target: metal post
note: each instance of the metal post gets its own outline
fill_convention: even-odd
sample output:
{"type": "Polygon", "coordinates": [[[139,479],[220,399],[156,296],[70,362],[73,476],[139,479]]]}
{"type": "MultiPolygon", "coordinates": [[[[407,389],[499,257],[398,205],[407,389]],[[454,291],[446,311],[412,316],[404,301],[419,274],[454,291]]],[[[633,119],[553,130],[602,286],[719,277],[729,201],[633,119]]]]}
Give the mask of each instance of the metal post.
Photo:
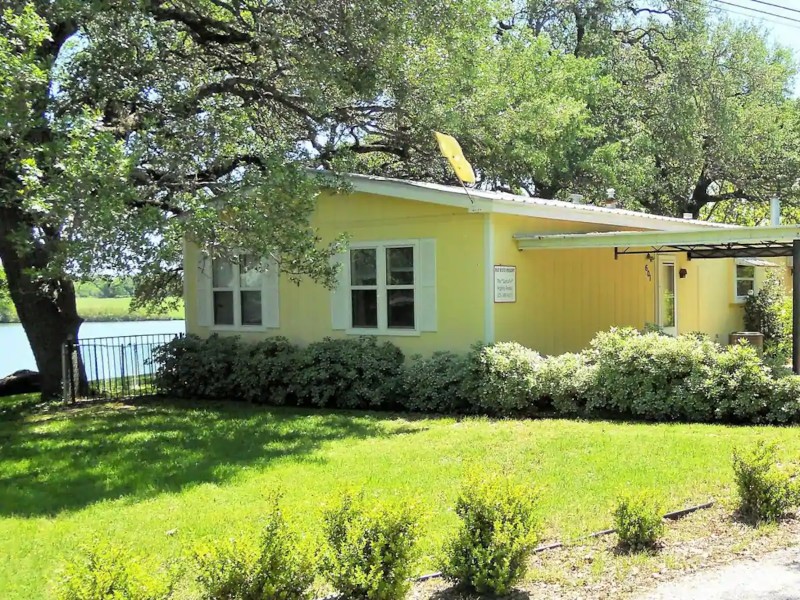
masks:
{"type": "Polygon", "coordinates": [[[69,341],[63,343],[61,347],[62,355],[62,399],[65,404],[70,403],[69,381],[68,377],[69,373],[68,368],[69,360],[68,362],[69,345],[69,341]]]}
{"type": "Polygon", "coordinates": [[[793,313],[792,346],[793,350],[792,357],[792,363],[794,374],[800,374],[800,239],[794,239],[792,244],[793,256],[793,294],[792,298],[793,302],[793,313]]]}

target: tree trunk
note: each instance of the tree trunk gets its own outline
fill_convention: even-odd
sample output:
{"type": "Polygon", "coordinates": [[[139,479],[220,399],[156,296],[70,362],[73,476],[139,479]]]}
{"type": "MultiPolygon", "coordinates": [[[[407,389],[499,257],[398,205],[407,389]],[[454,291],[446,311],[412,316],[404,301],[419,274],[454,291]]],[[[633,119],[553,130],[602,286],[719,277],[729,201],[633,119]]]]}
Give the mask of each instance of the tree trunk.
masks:
{"type": "MultiPolygon", "coordinates": [[[[21,256],[10,236],[0,230],[0,260],[3,264],[11,297],[35,358],[41,381],[41,394],[44,399],[60,397],[62,389],[62,345],[69,339],[77,340],[80,326],[83,320],[77,313],[75,288],[72,282],[65,277],[47,279],[30,276],[27,271],[32,265],[21,256]]],[[[83,384],[86,379],[80,364],[78,368],[78,383],[83,384]]]]}

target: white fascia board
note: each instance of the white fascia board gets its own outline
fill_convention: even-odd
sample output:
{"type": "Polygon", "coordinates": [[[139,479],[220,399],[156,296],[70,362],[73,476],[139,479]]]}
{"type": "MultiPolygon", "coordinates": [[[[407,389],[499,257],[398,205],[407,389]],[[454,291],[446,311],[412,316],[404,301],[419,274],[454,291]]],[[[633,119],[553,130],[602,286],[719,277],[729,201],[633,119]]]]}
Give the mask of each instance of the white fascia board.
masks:
{"type": "Polygon", "coordinates": [[[660,231],[678,231],[695,230],[701,227],[706,228],[716,228],[716,224],[710,225],[697,221],[663,218],[645,213],[635,213],[628,211],[609,209],[600,209],[594,210],[582,207],[566,207],[544,204],[505,200],[500,199],[494,201],[493,212],[562,221],[597,224],[660,231]]]}
{"type": "Polygon", "coordinates": [[[702,244],[707,244],[785,242],[800,238],[800,225],[770,227],[744,227],[736,229],[694,229],[686,231],[662,232],[612,232],[577,234],[542,235],[536,234],[517,234],[513,236],[520,250],[595,248],[607,248],[622,247],[631,248],[702,244]]]}

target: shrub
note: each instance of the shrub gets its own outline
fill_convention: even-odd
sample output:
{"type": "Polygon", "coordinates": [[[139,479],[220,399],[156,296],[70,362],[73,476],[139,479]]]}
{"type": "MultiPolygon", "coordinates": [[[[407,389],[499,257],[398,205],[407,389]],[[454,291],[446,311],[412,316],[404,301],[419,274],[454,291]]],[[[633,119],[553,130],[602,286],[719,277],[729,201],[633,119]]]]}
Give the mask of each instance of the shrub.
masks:
{"type": "Polygon", "coordinates": [[[738,449],[734,450],[732,461],[739,499],[739,512],[741,516],[755,523],[777,521],[784,517],[789,509],[797,500],[797,488],[787,472],[777,464],[777,447],[773,444],[767,444],[762,440],[748,450],[742,451],[738,449]]]}
{"type": "Polygon", "coordinates": [[[446,413],[462,411],[466,408],[463,387],[467,372],[467,362],[464,357],[450,352],[437,352],[427,358],[416,356],[406,367],[403,380],[402,401],[405,408],[413,411],[446,413]]]}
{"type": "Polygon", "coordinates": [[[583,354],[568,354],[546,357],[538,366],[538,380],[542,395],[550,399],[553,409],[558,413],[567,415],[582,413],[585,407],[585,399],[588,391],[593,384],[594,370],[587,362],[583,354]]]}
{"type": "Polygon", "coordinates": [[[293,389],[299,403],[323,407],[332,406],[343,408],[375,408],[389,406],[396,401],[402,375],[403,355],[400,349],[389,342],[378,344],[373,337],[362,336],[357,338],[338,339],[326,338],[322,341],[313,343],[300,353],[293,389]]]}
{"type": "Polygon", "coordinates": [[[98,541],[89,548],[83,550],[78,557],[67,565],[58,583],[57,596],[58,600],[164,600],[172,595],[172,578],[159,578],[153,570],[123,549],[104,541],[98,541]]]}
{"type": "Polygon", "coordinates": [[[682,336],[675,338],[654,333],[642,334],[633,329],[613,329],[596,335],[586,353],[586,359],[593,365],[592,384],[587,391],[587,409],[591,411],[605,411],[657,420],[684,419],[705,421],[713,418],[713,405],[701,394],[694,394],[688,385],[690,377],[699,373],[704,365],[710,363],[718,348],[712,341],[694,336],[682,336]]]}
{"type": "Polygon", "coordinates": [[[233,380],[243,399],[251,402],[278,405],[284,405],[289,401],[298,361],[298,349],[283,337],[273,337],[248,346],[238,353],[234,366],[233,380]]]}
{"type": "Polygon", "coordinates": [[[541,407],[542,394],[537,377],[538,367],[542,361],[541,355],[515,342],[501,342],[487,346],[475,346],[468,357],[468,373],[464,388],[467,399],[481,412],[498,415],[531,414],[541,407]]]}
{"type": "Polygon", "coordinates": [[[323,554],[323,572],[330,583],[346,598],[370,600],[391,600],[403,598],[410,587],[409,579],[416,554],[419,522],[415,505],[407,503],[394,505],[384,504],[368,505],[363,495],[348,495],[343,497],[339,505],[325,513],[324,524],[326,548],[323,554]]]}
{"type": "Polygon", "coordinates": [[[800,422],[800,376],[793,375],[789,375],[778,379],[773,384],[771,394],[772,398],[770,404],[770,408],[765,421],[772,423],[787,423],[800,422]]]}
{"type": "Polygon", "coordinates": [[[633,495],[627,495],[619,499],[614,514],[615,528],[619,538],[620,545],[632,551],[638,551],[653,548],[662,537],[664,528],[661,503],[651,495],[644,493],[633,495]]]}
{"type": "Polygon", "coordinates": [[[785,312],[788,296],[780,279],[776,273],[769,271],[757,292],[748,296],[745,302],[744,313],[744,325],[746,330],[761,332],[764,337],[765,353],[788,356],[787,352],[787,339],[790,343],[791,326],[786,329],[785,312]]]}
{"type": "Polygon", "coordinates": [[[176,397],[191,398],[235,398],[240,391],[237,387],[235,378],[237,358],[241,350],[241,345],[238,337],[221,337],[215,334],[206,339],[191,335],[173,340],[154,349],[152,359],[156,367],[155,382],[159,389],[176,397]]]}
{"type": "Polygon", "coordinates": [[[258,542],[234,541],[202,548],[195,551],[196,576],[202,599],[209,600],[300,600],[311,597],[310,589],[314,578],[313,559],[308,549],[300,546],[285,521],[279,506],[279,496],[274,496],[258,542]]]}
{"type": "Polygon", "coordinates": [[[447,578],[479,593],[507,594],[511,589],[525,574],[528,558],[537,540],[536,496],[531,487],[500,476],[471,476],[462,488],[456,504],[456,512],[461,520],[458,532],[446,547],[442,571],[447,578]]]}
{"type": "Polygon", "coordinates": [[[768,413],[771,405],[773,388],[770,370],[763,363],[754,347],[748,344],[743,343],[729,346],[711,355],[711,359],[696,372],[692,387],[695,396],[703,399],[713,407],[716,419],[726,422],[748,422],[760,420],[768,413]]]}

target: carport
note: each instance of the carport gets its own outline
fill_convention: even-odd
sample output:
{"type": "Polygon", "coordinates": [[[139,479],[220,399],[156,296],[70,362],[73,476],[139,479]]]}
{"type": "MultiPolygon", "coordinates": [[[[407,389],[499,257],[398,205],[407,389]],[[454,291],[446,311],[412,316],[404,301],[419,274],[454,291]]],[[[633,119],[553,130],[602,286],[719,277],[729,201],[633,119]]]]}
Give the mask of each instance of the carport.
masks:
{"type": "Polygon", "coordinates": [[[800,225],[789,226],[743,227],[718,229],[700,228],[674,232],[652,231],[555,234],[520,233],[513,236],[520,251],[572,249],[593,249],[606,248],[613,251],[616,260],[628,255],[645,254],[666,254],[685,253],[689,260],[731,258],[751,258],[792,257],[793,339],[792,365],[795,373],[800,373],[800,268],[794,268],[800,264],[800,225]]]}

